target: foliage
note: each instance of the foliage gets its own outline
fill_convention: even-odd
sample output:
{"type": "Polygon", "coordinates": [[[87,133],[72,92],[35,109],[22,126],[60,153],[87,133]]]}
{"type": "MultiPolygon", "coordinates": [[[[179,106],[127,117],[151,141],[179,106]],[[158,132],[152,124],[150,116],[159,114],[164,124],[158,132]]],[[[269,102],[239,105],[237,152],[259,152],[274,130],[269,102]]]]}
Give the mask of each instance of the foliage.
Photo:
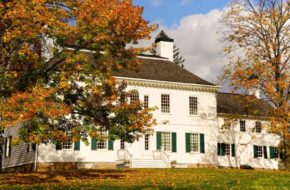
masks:
{"type": "Polygon", "coordinates": [[[150,34],[155,28],[142,18],[143,7],[133,6],[132,0],[114,0],[110,1],[104,0],[86,0],[82,1],[74,0],[5,0],[0,2],[0,114],[2,118],[0,125],[4,128],[19,125],[25,126],[21,132],[22,140],[31,141],[36,143],[62,141],[68,138],[65,131],[73,128],[72,135],[73,140],[85,140],[88,135],[96,136],[97,126],[110,130],[110,138],[122,138],[130,142],[137,138],[155,123],[149,109],[143,109],[142,102],[122,105],[119,100],[120,94],[125,93],[126,84],[116,81],[112,76],[112,71],[123,69],[130,69],[139,64],[136,58],[137,54],[147,49],[141,48],[126,47],[127,44],[135,44],[142,39],[148,39],[150,34]]]}
{"type": "Polygon", "coordinates": [[[226,169],[197,169],[157,169],[121,170],[85,170],[42,173],[18,173],[4,174],[0,175],[0,188],[7,189],[165,189],[248,189],[286,189],[290,186],[289,182],[290,172],[262,170],[248,170],[226,169]]]}
{"type": "Polygon", "coordinates": [[[174,58],[173,62],[179,66],[182,67],[184,67],[184,64],[182,64],[186,61],[185,60],[182,56],[178,55],[180,54],[179,50],[180,49],[175,46],[177,45],[174,45],[173,54],[173,60],[174,58]]]}
{"type": "Polygon", "coordinates": [[[258,90],[261,92],[262,97],[274,107],[271,120],[272,125],[270,131],[279,135],[282,139],[281,147],[286,156],[284,161],[290,163],[290,156],[289,154],[290,148],[288,143],[290,136],[288,131],[290,118],[289,107],[290,75],[289,77],[290,55],[290,4],[288,0],[234,0],[225,11],[223,16],[223,20],[226,25],[225,38],[229,45],[225,50],[229,57],[230,64],[226,66],[224,78],[229,80],[235,90],[241,90],[248,94],[258,90]]]}

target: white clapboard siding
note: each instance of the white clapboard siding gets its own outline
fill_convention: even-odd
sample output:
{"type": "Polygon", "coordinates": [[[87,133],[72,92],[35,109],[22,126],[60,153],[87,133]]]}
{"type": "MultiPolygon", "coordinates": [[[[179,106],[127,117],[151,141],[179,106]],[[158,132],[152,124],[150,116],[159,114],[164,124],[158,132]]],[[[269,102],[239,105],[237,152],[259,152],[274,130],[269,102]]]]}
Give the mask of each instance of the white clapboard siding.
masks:
{"type": "MultiPolygon", "coordinates": [[[[30,164],[34,163],[35,159],[35,151],[33,151],[32,152],[31,147],[29,152],[27,152],[27,144],[22,142],[22,143],[19,144],[14,146],[12,144],[11,156],[9,157],[5,157],[5,153],[4,152],[3,159],[2,168],[4,169],[6,168],[15,167],[23,165],[30,164]]],[[[16,126],[18,127],[14,127],[6,129],[4,135],[5,138],[9,136],[12,136],[12,139],[18,136],[18,131],[19,133],[20,126],[16,126]]]]}

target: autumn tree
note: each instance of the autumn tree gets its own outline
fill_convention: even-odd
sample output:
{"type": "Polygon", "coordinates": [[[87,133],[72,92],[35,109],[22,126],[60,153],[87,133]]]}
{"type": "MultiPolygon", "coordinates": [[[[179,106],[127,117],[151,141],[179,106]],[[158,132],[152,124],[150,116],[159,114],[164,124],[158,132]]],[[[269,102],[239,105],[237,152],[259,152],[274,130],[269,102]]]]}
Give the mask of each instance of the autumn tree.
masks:
{"type": "Polygon", "coordinates": [[[130,94],[126,90],[126,84],[115,80],[111,72],[121,69],[129,69],[139,64],[135,56],[146,49],[141,48],[127,47],[127,44],[136,44],[139,40],[148,39],[150,34],[155,28],[142,18],[143,8],[133,5],[132,0],[82,0],[2,0],[0,4],[0,112],[1,118],[0,129],[19,125],[23,126],[20,132],[22,140],[37,143],[59,142],[71,138],[75,141],[80,139],[86,141],[88,135],[98,137],[98,127],[104,128],[109,131],[109,138],[114,139],[121,138],[129,142],[133,141],[148,130],[154,122],[150,109],[144,109],[141,102],[130,104],[119,100],[121,94],[130,94]],[[72,135],[67,137],[65,131],[72,130],[72,135]]]}
{"type": "Polygon", "coordinates": [[[234,0],[225,11],[223,16],[223,20],[226,25],[225,38],[229,46],[224,50],[228,53],[230,63],[225,69],[225,79],[228,79],[235,90],[241,90],[247,93],[252,93],[259,90],[263,99],[273,106],[274,110],[272,114],[270,131],[280,136],[282,140],[280,144],[280,148],[284,156],[283,160],[288,168],[290,163],[289,120],[289,87],[290,81],[289,77],[290,51],[290,4],[289,0],[234,0]]]}

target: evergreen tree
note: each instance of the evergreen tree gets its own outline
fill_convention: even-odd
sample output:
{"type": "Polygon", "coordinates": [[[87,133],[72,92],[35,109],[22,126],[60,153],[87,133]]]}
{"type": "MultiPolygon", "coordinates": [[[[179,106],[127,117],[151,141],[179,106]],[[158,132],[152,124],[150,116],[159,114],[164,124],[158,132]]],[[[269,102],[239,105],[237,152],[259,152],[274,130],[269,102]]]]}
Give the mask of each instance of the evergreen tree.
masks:
{"type": "Polygon", "coordinates": [[[173,50],[173,58],[174,58],[173,62],[179,66],[184,67],[184,64],[182,64],[186,61],[185,60],[182,56],[180,56],[179,48],[176,47],[176,45],[174,45],[173,50]]]}

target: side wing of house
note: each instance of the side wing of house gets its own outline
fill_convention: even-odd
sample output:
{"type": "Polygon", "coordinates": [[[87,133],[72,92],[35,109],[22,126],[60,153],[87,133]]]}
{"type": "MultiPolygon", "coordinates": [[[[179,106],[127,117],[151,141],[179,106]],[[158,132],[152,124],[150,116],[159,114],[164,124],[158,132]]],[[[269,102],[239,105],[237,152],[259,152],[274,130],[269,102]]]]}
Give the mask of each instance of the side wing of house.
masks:
{"type": "Polygon", "coordinates": [[[228,122],[229,118],[220,116],[218,118],[220,129],[219,127],[218,144],[218,162],[220,166],[231,167],[246,167],[250,166],[253,168],[260,168],[279,169],[279,162],[278,145],[280,141],[279,136],[270,133],[266,130],[270,123],[266,120],[257,118],[248,118],[242,117],[236,120],[230,124],[228,122]],[[230,125],[230,127],[228,128],[225,127],[230,125]]]}
{"type": "Polygon", "coordinates": [[[13,143],[16,138],[18,138],[18,134],[20,127],[21,126],[15,126],[17,127],[13,127],[5,129],[4,134],[4,142],[2,160],[2,168],[3,170],[7,170],[20,166],[25,166],[27,170],[32,170],[34,166],[36,155],[36,146],[27,143],[21,142],[19,144],[15,144],[13,143]]]}
{"type": "Polygon", "coordinates": [[[279,169],[280,156],[278,152],[278,146],[280,142],[280,137],[269,132],[270,122],[268,115],[270,107],[266,103],[261,100],[255,100],[255,105],[246,106],[245,96],[234,94],[224,94],[220,93],[217,98],[218,104],[218,121],[219,127],[218,131],[217,144],[218,165],[225,167],[258,168],[279,169]]]}

